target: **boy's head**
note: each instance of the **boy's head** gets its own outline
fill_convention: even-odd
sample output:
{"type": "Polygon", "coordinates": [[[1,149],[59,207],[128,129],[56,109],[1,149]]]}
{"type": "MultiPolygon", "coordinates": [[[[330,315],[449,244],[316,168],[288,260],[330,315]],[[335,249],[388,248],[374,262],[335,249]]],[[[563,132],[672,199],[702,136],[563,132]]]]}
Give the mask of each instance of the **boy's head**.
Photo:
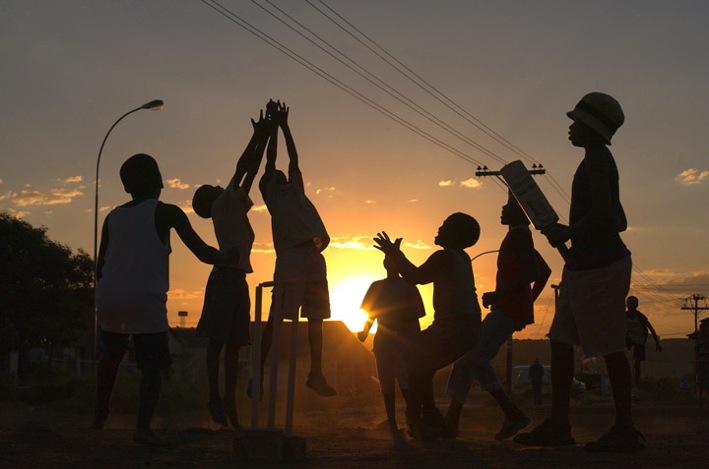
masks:
{"type": "Polygon", "coordinates": [[[201,217],[207,219],[211,217],[211,212],[213,203],[222,193],[224,189],[218,186],[205,185],[199,187],[194,193],[192,201],[192,206],[195,213],[201,217]]]}
{"type": "Polygon", "coordinates": [[[624,121],[624,114],[618,101],[609,95],[598,92],[591,92],[584,96],[576,105],[572,111],[567,112],[567,116],[577,122],[579,122],[593,131],[609,146],[611,143],[611,138],[624,121]]]}
{"type": "Polygon", "coordinates": [[[480,233],[480,227],[477,221],[471,216],[464,213],[457,212],[449,216],[442,224],[434,241],[438,245],[445,248],[449,248],[464,249],[473,245],[478,241],[480,233]]]}
{"type": "Polygon", "coordinates": [[[529,226],[530,222],[522,208],[515,197],[510,193],[507,202],[502,208],[501,215],[501,221],[502,225],[515,226],[525,224],[529,226]]]}
{"type": "Polygon", "coordinates": [[[633,296],[628,296],[626,300],[626,304],[628,308],[629,309],[634,310],[638,307],[639,303],[639,301],[637,297],[633,296]]]}
{"type": "Polygon", "coordinates": [[[125,191],[133,196],[151,196],[163,188],[162,178],[156,160],[149,155],[140,153],[132,156],[124,162],[120,169],[120,177],[124,187],[125,191]]]}

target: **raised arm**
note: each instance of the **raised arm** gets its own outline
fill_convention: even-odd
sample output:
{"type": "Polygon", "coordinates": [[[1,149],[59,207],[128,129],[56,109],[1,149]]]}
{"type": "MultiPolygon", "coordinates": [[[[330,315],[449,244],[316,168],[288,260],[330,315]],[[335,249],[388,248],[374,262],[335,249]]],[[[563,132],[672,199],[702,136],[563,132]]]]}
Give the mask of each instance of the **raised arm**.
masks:
{"type": "Polygon", "coordinates": [[[241,186],[248,195],[256,174],[261,163],[268,135],[269,120],[265,119],[261,110],[258,121],[251,120],[253,128],[253,134],[240,158],[239,158],[231,184],[234,191],[241,186]]]}
{"type": "Polygon", "coordinates": [[[400,249],[402,238],[397,238],[394,242],[390,239],[386,232],[380,232],[374,239],[375,244],[374,247],[380,250],[390,257],[398,272],[410,285],[423,284],[427,284],[433,282],[436,276],[445,269],[449,267],[449,258],[444,251],[438,251],[434,253],[420,266],[416,266],[408,260],[400,249]]]}
{"type": "Polygon", "coordinates": [[[267,185],[271,178],[275,176],[276,168],[277,149],[278,137],[277,132],[278,128],[274,121],[268,126],[267,137],[268,141],[266,157],[266,162],[264,172],[259,182],[259,188],[265,200],[266,197],[267,185]]]}
{"type": "Polygon", "coordinates": [[[289,158],[288,175],[289,182],[297,184],[302,187],[304,187],[301,173],[299,168],[298,155],[288,122],[289,109],[284,102],[279,107],[277,121],[283,132],[289,158]]]}

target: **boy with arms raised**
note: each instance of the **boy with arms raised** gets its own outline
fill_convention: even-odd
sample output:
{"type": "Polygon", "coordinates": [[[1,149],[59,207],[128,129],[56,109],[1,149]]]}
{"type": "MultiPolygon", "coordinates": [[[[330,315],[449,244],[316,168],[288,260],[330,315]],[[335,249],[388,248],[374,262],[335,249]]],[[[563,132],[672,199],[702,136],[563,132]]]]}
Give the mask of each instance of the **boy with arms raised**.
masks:
{"type": "Polygon", "coordinates": [[[443,417],[435,405],[433,394],[433,376],[437,370],[455,361],[473,347],[478,339],[481,317],[470,258],[464,250],[477,242],[480,232],[479,225],[473,217],[463,213],[454,213],[443,222],[434,241],[442,249],[435,252],[420,266],[413,265],[400,250],[401,237],[392,242],[386,232],[381,232],[374,238],[375,246],[390,258],[403,278],[412,285],[433,283],[434,322],[426,329],[413,336],[404,353],[409,375],[409,392],[406,415],[410,433],[415,439],[424,441],[439,437],[443,428],[443,417]]]}
{"type": "Polygon", "coordinates": [[[212,219],[217,240],[222,251],[237,248],[240,254],[240,262],[235,265],[216,265],[210,274],[205,293],[203,310],[196,330],[197,336],[209,338],[206,360],[208,377],[209,393],[208,409],[214,422],[224,425],[229,421],[234,428],[239,428],[235,399],[240,346],[249,345],[250,307],[249,289],[245,274],[253,272],[250,262],[250,254],[254,239],[254,233],[246,214],[253,205],[248,194],[260,165],[269,134],[270,121],[264,119],[262,111],[258,123],[252,120],[253,134],[237,165],[234,175],[225,189],[218,186],[203,185],[195,191],[192,203],[195,213],[202,217],[212,219]],[[224,398],[220,398],[219,385],[220,355],[224,348],[224,398]]]}

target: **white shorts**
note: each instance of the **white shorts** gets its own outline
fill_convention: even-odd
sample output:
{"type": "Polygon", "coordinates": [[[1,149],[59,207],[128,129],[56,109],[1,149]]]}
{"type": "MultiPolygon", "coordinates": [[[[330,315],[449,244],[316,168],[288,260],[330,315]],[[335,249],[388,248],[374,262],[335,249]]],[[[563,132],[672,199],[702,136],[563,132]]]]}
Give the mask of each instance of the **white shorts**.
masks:
{"type": "Polygon", "coordinates": [[[308,244],[289,248],[277,254],[274,278],[276,284],[273,289],[271,311],[275,318],[294,320],[298,318],[299,309],[302,317],[312,319],[328,319],[331,314],[330,309],[329,294],[325,259],[315,246],[308,244]]]}
{"type": "Polygon", "coordinates": [[[597,269],[573,271],[564,268],[554,317],[548,335],[551,340],[572,344],[581,344],[586,356],[604,356],[625,350],[626,323],[625,300],[629,290],[632,267],[631,257],[628,256],[609,265],[597,269]]]}

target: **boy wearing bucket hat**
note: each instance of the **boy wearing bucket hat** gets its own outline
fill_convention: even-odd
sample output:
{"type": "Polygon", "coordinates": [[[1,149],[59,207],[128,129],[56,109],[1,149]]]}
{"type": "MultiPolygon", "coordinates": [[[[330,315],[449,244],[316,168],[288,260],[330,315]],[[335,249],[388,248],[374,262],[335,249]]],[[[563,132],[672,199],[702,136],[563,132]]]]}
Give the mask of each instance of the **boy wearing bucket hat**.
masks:
{"type": "Polygon", "coordinates": [[[633,425],[631,406],[631,371],[625,352],[625,299],[629,289],[632,265],[630,253],[618,234],[626,229],[627,223],[619,198],[619,175],[613,156],[608,147],[614,134],[624,121],[624,114],[617,100],[605,93],[593,92],[584,96],[568,115],[573,121],[569,129],[571,145],[585,149],[584,158],[574,175],[569,226],[557,224],[542,230],[552,246],[557,247],[571,241],[570,256],[564,267],[554,319],[550,328],[552,376],[552,409],[550,418],[530,432],[518,434],[514,439],[517,443],[539,446],[574,445],[575,441],[571,435],[569,420],[569,402],[574,369],[573,344],[581,344],[586,356],[604,356],[615,404],[615,423],[608,433],[584,447],[590,451],[608,452],[631,451],[642,448],[644,439],[633,425]]]}

